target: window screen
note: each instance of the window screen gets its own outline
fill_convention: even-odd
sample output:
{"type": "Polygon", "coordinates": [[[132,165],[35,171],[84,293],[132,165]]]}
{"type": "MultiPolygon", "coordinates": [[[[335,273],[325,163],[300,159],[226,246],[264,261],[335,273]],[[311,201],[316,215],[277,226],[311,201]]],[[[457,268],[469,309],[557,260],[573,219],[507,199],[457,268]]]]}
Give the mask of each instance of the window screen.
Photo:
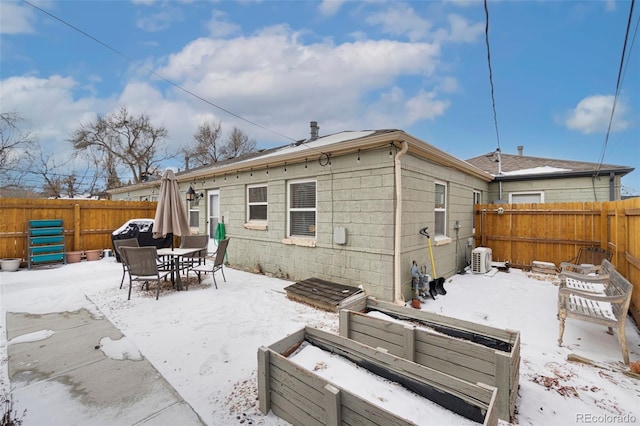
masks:
{"type": "Polygon", "coordinates": [[[248,221],[267,221],[268,193],[266,184],[261,186],[253,186],[247,188],[248,212],[248,221]]]}
{"type": "Polygon", "coordinates": [[[446,184],[435,182],[435,218],[434,235],[446,235],[446,184]]]}
{"type": "Polygon", "coordinates": [[[307,181],[305,182],[297,182],[289,184],[289,236],[316,237],[316,181],[307,181]]]}

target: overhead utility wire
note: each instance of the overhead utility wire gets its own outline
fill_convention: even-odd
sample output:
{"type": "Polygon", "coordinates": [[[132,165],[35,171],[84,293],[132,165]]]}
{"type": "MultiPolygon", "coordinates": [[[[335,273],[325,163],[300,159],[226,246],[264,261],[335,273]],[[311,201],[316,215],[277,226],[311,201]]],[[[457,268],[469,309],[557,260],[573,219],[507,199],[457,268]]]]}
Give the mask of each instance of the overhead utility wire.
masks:
{"type": "Polygon", "coordinates": [[[230,115],[257,127],[292,141],[296,143],[296,139],[290,137],[271,129],[245,118],[206,99],[196,94],[166,78],[155,71],[149,68],[114,48],[91,35],[79,28],[68,22],[31,3],[27,0],[23,0],[23,2],[80,33],[143,69],[180,90],[230,115]]]}
{"type": "Polygon", "coordinates": [[[494,90],[490,52],[489,37],[489,16],[488,9],[487,0],[484,0],[485,20],[486,23],[485,28],[485,37],[487,52],[487,57],[489,73],[489,77],[491,92],[492,106],[493,110],[494,124],[497,138],[498,150],[501,150],[500,146],[500,142],[497,119],[494,90]]]}
{"type": "Polygon", "coordinates": [[[631,26],[633,12],[635,0],[632,0],[631,3],[627,25],[620,62],[614,98],[609,122],[598,165],[593,177],[597,177],[603,165],[605,153],[609,138],[618,98],[623,77],[624,63],[628,38],[631,26]]]}

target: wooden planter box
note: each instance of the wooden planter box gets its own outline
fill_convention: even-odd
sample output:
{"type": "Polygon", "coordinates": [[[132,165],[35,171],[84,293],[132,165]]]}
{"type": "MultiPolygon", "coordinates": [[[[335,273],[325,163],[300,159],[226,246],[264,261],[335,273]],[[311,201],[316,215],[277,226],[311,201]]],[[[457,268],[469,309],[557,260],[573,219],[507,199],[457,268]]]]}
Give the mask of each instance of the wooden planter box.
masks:
{"type": "Polygon", "coordinates": [[[467,418],[486,425],[498,425],[496,404],[497,388],[481,383],[474,384],[412,362],[389,353],[385,350],[368,346],[334,334],[309,327],[306,327],[267,347],[261,347],[258,351],[258,385],[260,410],[266,415],[271,409],[274,414],[295,425],[333,425],[348,424],[387,425],[409,425],[413,423],[397,414],[386,410],[330,382],[310,371],[299,366],[287,358],[292,353],[305,341],[326,351],[338,354],[377,375],[401,384],[417,394],[467,418]]]}
{"type": "Polygon", "coordinates": [[[498,389],[496,404],[498,418],[508,422],[514,417],[519,381],[520,347],[520,335],[518,331],[500,329],[401,306],[368,297],[366,312],[378,311],[399,320],[404,323],[377,318],[363,313],[345,310],[340,312],[339,335],[369,346],[383,348],[392,354],[472,383],[485,383],[498,389]],[[434,330],[420,329],[415,326],[425,326],[434,330]]]}

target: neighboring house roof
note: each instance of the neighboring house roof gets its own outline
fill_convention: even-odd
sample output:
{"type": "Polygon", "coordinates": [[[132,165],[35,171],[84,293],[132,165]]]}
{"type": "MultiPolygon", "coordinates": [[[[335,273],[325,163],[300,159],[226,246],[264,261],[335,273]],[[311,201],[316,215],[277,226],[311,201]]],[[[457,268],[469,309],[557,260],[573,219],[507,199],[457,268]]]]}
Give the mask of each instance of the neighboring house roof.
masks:
{"type": "Polygon", "coordinates": [[[521,155],[501,154],[501,167],[502,174],[498,176],[499,166],[497,153],[491,152],[465,161],[491,174],[497,180],[519,180],[542,179],[559,178],[583,176],[592,176],[597,172],[600,176],[605,176],[611,173],[622,176],[632,172],[634,168],[625,166],[575,161],[535,157],[521,155]]]}
{"type": "MultiPolygon", "coordinates": [[[[255,170],[275,165],[281,165],[286,162],[294,163],[314,160],[323,155],[337,156],[368,149],[380,148],[386,144],[393,144],[398,149],[403,141],[408,142],[408,151],[413,154],[475,176],[488,182],[492,180],[491,176],[482,170],[400,130],[391,129],[381,130],[347,131],[311,139],[303,140],[284,146],[255,152],[236,158],[218,162],[176,173],[177,181],[187,181],[212,175],[217,175],[239,171],[255,170]]],[[[138,184],[109,190],[108,193],[119,193],[138,188],[157,185],[159,181],[152,180],[138,184]]]]}

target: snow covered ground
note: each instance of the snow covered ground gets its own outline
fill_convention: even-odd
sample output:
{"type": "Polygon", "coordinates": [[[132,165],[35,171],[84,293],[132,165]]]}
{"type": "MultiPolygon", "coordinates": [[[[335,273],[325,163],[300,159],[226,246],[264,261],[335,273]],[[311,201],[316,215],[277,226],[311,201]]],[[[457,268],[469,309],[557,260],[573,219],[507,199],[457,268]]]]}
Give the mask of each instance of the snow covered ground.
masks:
{"type": "MultiPolygon", "coordinates": [[[[49,269],[0,273],[1,314],[0,319],[0,391],[10,391],[7,369],[7,346],[28,339],[46,339],[50,334],[45,330],[7,342],[6,312],[23,312],[37,314],[87,309],[105,316],[127,337],[125,342],[103,342],[114,356],[145,356],[209,425],[246,424],[279,425],[286,424],[271,413],[265,417],[258,410],[256,369],[258,347],[266,346],[307,325],[337,333],[338,316],[287,299],[284,288],[292,282],[226,268],[227,283],[218,280],[219,289],[212,288],[210,277],[202,285],[192,284],[187,293],[164,289],[157,302],[153,293],[134,290],[131,301],[127,301],[127,289],[119,289],[122,267],[111,257],[99,261],[76,263],[49,269]]],[[[485,275],[455,275],[444,285],[449,294],[422,303],[422,309],[501,328],[520,330],[521,337],[520,387],[515,424],[560,425],[587,423],[640,423],[640,381],[619,371],[622,357],[616,337],[607,334],[605,327],[568,319],[563,347],[557,347],[558,322],[556,318],[557,284],[547,277],[531,275],[512,268],[509,273],[493,271],[485,275]],[[571,352],[601,364],[597,367],[566,361],[571,352]]],[[[640,360],[640,334],[634,323],[628,318],[626,333],[631,361],[640,360]]],[[[318,374],[331,374],[326,360],[312,348],[309,352],[298,354],[298,361],[320,368],[318,374]]],[[[382,396],[394,409],[412,415],[398,392],[391,392],[382,396]]],[[[452,413],[438,413],[438,424],[460,424],[468,421],[452,413]]],[[[28,412],[23,425],[52,424],[51,418],[39,418],[38,413],[28,412]]],[[[351,385],[373,387],[364,383],[372,378],[357,372],[348,381],[351,385]]],[[[61,387],[57,400],[73,398],[61,387]]],[[[347,367],[336,360],[340,372],[347,367]]],[[[15,401],[15,409],[28,408],[15,401]]]]}

